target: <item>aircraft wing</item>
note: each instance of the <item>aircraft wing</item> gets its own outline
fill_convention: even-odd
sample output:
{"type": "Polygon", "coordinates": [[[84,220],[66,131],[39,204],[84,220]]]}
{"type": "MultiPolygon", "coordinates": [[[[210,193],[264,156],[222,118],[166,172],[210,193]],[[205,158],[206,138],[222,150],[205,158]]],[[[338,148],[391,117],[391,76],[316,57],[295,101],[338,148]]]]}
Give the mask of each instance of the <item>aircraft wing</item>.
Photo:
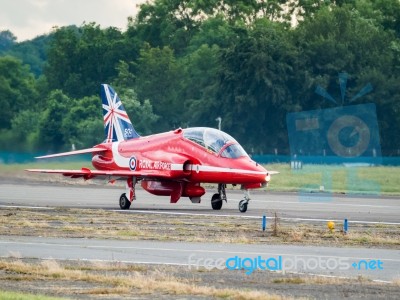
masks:
{"type": "Polygon", "coordinates": [[[131,176],[146,178],[172,178],[168,173],[161,172],[158,170],[145,170],[138,172],[139,171],[119,170],[110,170],[106,171],[100,170],[92,170],[87,168],[83,168],[80,170],[73,170],[51,169],[27,169],[24,171],[40,173],[61,174],[64,176],[74,178],[84,178],[85,180],[95,178],[111,178],[115,179],[122,178],[133,177],[131,176]]]}
{"type": "Polygon", "coordinates": [[[86,149],[79,150],[66,152],[48,155],[36,157],[34,158],[41,159],[50,158],[68,156],[82,154],[95,153],[99,152],[103,152],[107,150],[107,149],[102,148],[98,147],[95,147],[86,149]]]}

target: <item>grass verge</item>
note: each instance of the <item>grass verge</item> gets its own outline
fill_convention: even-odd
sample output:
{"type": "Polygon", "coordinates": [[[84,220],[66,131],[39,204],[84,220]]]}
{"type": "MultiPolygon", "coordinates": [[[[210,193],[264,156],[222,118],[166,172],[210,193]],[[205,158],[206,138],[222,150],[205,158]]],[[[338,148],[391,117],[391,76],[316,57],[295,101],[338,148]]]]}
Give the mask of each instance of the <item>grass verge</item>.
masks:
{"type": "Polygon", "coordinates": [[[64,299],[66,298],[50,297],[42,295],[37,295],[25,293],[21,293],[6,291],[0,290],[0,299],[7,300],[59,300],[64,299]]]}
{"type": "Polygon", "coordinates": [[[289,164],[272,164],[265,167],[269,170],[279,171],[281,174],[273,175],[269,189],[273,191],[302,191],[306,192],[315,191],[319,191],[323,185],[324,191],[329,192],[351,194],[369,194],[400,195],[400,167],[379,166],[365,167],[347,167],[339,165],[304,165],[302,170],[291,170],[289,164]]]}
{"type": "Polygon", "coordinates": [[[157,269],[147,272],[139,272],[120,264],[117,273],[109,273],[110,269],[106,264],[104,269],[103,266],[91,267],[89,272],[87,267],[81,269],[77,267],[74,269],[67,268],[55,261],[44,261],[40,263],[27,263],[19,260],[15,261],[3,261],[0,261],[0,270],[15,275],[14,279],[17,281],[19,276],[24,276],[24,281],[64,281],[66,280],[75,282],[92,283],[96,286],[85,288],[75,292],[81,294],[94,294],[101,295],[110,294],[127,295],[132,293],[137,294],[150,294],[155,293],[163,295],[179,295],[200,296],[217,298],[238,299],[270,300],[293,299],[290,297],[284,297],[277,295],[273,295],[262,291],[252,290],[245,290],[230,288],[217,288],[213,286],[208,286],[202,285],[189,278],[179,278],[175,276],[157,269]]]}
{"type": "MultiPolygon", "coordinates": [[[[395,299],[400,291],[398,283],[385,283],[373,281],[363,277],[353,278],[324,277],[316,276],[264,271],[256,271],[250,276],[238,271],[214,269],[210,271],[197,270],[182,266],[164,266],[127,264],[118,262],[107,263],[103,262],[64,261],[25,259],[8,259],[2,258],[0,262],[0,282],[10,290],[21,291],[27,295],[40,294],[68,297],[75,299],[180,299],[247,299],[310,299],[366,298],[376,299],[376,295],[383,295],[390,299],[395,299]]],[[[54,298],[42,298],[45,300],[54,298]]]]}
{"type": "Polygon", "coordinates": [[[335,232],[330,232],[324,223],[305,224],[278,221],[269,223],[266,231],[261,231],[261,220],[240,218],[218,218],[214,216],[181,215],[178,222],[175,215],[165,215],[161,218],[156,214],[137,214],[133,217],[129,214],[104,210],[62,208],[51,210],[41,210],[25,208],[3,208],[0,213],[0,235],[61,237],[74,238],[87,238],[133,240],[145,240],[203,242],[241,243],[306,244],[340,246],[358,246],[400,248],[400,226],[392,225],[381,226],[372,224],[352,224],[349,233],[344,235],[338,226],[335,232]]]}

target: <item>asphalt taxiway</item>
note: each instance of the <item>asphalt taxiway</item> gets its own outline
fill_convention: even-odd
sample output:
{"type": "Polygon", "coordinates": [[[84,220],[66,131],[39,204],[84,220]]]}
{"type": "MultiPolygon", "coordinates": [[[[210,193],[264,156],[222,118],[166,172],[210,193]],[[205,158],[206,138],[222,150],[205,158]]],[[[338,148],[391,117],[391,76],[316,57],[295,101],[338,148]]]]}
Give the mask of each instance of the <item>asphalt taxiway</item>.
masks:
{"type": "MultiPolygon", "coordinates": [[[[281,219],[285,220],[311,222],[324,222],[328,220],[342,221],[347,218],[351,222],[400,224],[400,198],[359,195],[338,195],[326,193],[311,193],[307,194],[293,193],[273,193],[266,191],[256,191],[251,193],[251,200],[246,213],[239,213],[238,208],[238,203],[243,197],[243,192],[239,190],[227,190],[228,202],[223,204],[221,211],[213,211],[210,204],[210,200],[214,190],[208,189],[200,204],[192,204],[188,198],[181,198],[177,204],[169,204],[169,197],[153,196],[140,188],[136,190],[137,198],[133,203],[128,213],[149,213],[184,214],[199,214],[243,217],[250,218],[265,215],[271,217],[276,212],[281,219]]],[[[44,183],[38,184],[20,183],[4,183],[0,184],[0,207],[10,206],[89,208],[100,209],[119,210],[118,200],[120,195],[125,190],[121,187],[109,187],[101,185],[75,186],[44,183]]]]}
{"type": "Polygon", "coordinates": [[[187,266],[192,269],[201,268],[211,270],[215,268],[223,268],[238,269],[250,276],[268,270],[299,274],[316,274],[324,276],[349,277],[363,276],[372,280],[387,282],[400,278],[400,250],[326,247],[310,247],[287,245],[280,245],[200,243],[145,241],[129,241],[58,238],[32,237],[14,237],[0,236],[0,257],[17,257],[47,259],[101,262],[118,262],[142,264],[158,264],[187,266]]]}

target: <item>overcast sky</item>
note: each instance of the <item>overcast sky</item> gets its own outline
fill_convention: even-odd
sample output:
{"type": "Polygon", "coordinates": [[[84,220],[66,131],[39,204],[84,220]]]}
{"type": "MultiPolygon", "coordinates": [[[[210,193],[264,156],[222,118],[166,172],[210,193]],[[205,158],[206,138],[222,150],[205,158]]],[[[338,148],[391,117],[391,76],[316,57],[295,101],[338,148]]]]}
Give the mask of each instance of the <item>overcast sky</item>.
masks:
{"type": "Polygon", "coordinates": [[[137,4],[145,2],[145,0],[0,0],[0,31],[8,29],[16,36],[19,41],[30,39],[42,34],[49,33],[54,26],[75,25],[80,26],[85,21],[86,23],[95,22],[103,28],[111,26],[125,30],[127,25],[127,20],[128,16],[133,16],[138,12],[137,4]]]}

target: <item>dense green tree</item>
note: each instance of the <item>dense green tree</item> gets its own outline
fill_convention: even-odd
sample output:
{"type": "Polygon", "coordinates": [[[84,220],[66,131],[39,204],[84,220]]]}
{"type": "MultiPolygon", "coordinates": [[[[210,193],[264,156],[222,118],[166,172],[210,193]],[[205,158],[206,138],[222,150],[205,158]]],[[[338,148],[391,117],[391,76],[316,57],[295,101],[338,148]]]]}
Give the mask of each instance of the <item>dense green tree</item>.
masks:
{"type": "Polygon", "coordinates": [[[193,1],[181,0],[157,0],[153,2],[147,2],[140,5],[140,10],[135,20],[130,22],[128,31],[134,32],[138,35],[140,40],[146,42],[152,47],[160,47],[162,48],[167,45],[179,54],[183,52],[187,46],[191,38],[196,30],[198,21],[194,19],[192,13],[193,1]]]}
{"type": "Polygon", "coordinates": [[[183,126],[215,126],[215,118],[219,116],[221,112],[218,109],[218,101],[217,97],[219,72],[220,49],[217,45],[209,46],[204,44],[184,59],[184,69],[185,78],[181,96],[185,100],[184,109],[185,109],[183,126]]]}
{"type": "Polygon", "coordinates": [[[140,52],[140,56],[137,63],[136,86],[137,93],[140,100],[149,99],[152,103],[155,114],[161,117],[158,122],[158,131],[170,130],[176,127],[180,126],[181,115],[183,111],[183,99],[179,99],[178,96],[181,90],[182,74],[182,68],[175,58],[173,50],[169,47],[159,48],[152,48],[147,44],[140,52]]]}
{"type": "Polygon", "coordinates": [[[46,100],[46,108],[42,113],[39,122],[39,135],[38,137],[41,148],[52,151],[58,151],[66,146],[70,142],[67,138],[65,128],[63,127],[63,123],[68,112],[71,107],[72,100],[64,94],[59,90],[53,90],[50,94],[46,100]]]}
{"type": "Polygon", "coordinates": [[[58,28],[50,34],[19,43],[9,31],[0,32],[0,103],[3,112],[0,118],[0,144],[8,146],[34,148],[39,146],[53,150],[87,147],[100,142],[104,136],[102,122],[99,89],[101,83],[111,83],[121,98],[138,132],[146,134],[169,130],[179,126],[217,126],[216,117],[222,117],[222,128],[236,137],[249,151],[272,153],[274,148],[287,153],[289,149],[285,119],[288,112],[322,109],[343,105],[369,83],[374,89],[350,104],[376,103],[383,154],[398,154],[400,143],[398,131],[400,124],[400,91],[397,86],[400,79],[400,2],[396,0],[334,0],[330,1],[304,0],[289,1],[281,0],[156,0],[142,4],[136,19],[129,18],[126,32],[113,28],[101,28],[94,23],[58,28]],[[346,98],[342,104],[338,73],[348,73],[346,98]],[[316,86],[322,86],[339,104],[327,101],[315,93],[316,86]]]}
{"type": "Polygon", "coordinates": [[[78,61],[76,60],[79,37],[79,33],[77,28],[73,26],[61,28],[55,31],[53,38],[49,46],[47,65],[44,70],[48,83],[49,90],[57,89],[61,89],[71,81],[71,77],[77,76],[78,61]]]}
{"type": "Polygon", "coordinates": [[[31,40],[25,41],[19,43],[15,43],[8,51],[4,52],[4,54],[11,55],[18,58],[25,64],[29,65],[32,73],[38,78],[43,72],[44,65],[47,59],[47,49],[51,39],[53,35],[43,35],[35,38],[31,40]]]}
{"type": "Polygon", "coordinates": [[[242,141],[256,151],[268,148],[285,148],[287,138],[285,134],[285,118],[286,108],[290,107],[292,100],[288,86],[293,75],[293,68],[296,57],[296,51],[291,44],[289,37],[283,26],[279,23],[275,23],[260,18],[248,32],[248,36],[232,47],[227,49],[222,56],[220,84],[218,98],[221,99],[219,111],[222,113],[226,130],[233,133],[242,141]]]}
{"type": "Polygon", "coordinates": [[[103,141],[104,139],[102,115],[101,101],[99,96],[91,96],[87,97],[84,97],[80,99],[73,99],[67,100],[66,105],[68,104],[67,111],[63,117],[61,126],[65,142],[69,145],[73,144],[78,148],[90,147],[103,141]]]}
{"type": "Polygon", "coordinates": [[[4,52],[10,49],[15,43],[17,38],[15,36],[12,32],[8,30],[3,30],[5,31],[0,31],[0,53],[4,52]]]}
{"type": "Polygon", "coordinates": [[[73,27],[64,27],[55,31],[48,53],[48,65],[45,70],[45,74],[48,80],[50,89],[61,89],[69,96],[75,98],[81,98],[85,96],[97,94],[100,84],[111,82],[117,75],[116,66],[120,60],[126,60],[125,57],[135,52],[130,39],[127,39],[118,29],[111,27],[102,30],[100,26],[94,23],[88,23],[79,28],[73,27]]]}
{"type": "Polygon", "coordinates": [[[121,60],[117,66],[118,75],[113,84],[113,86],[116,90],[127,112],[136,131],[141,135],[148,135],[153,133],[157,128],[157,122],[160,117],[153,112],[153,107],[149,99],[139,101],[137,94],[133,87],[135,77],[129,70],[129,64],[121,60]]]}
{"type": "MultiPolygon", "coordinates": [[[[304,86],[306,94],[301,95],[309,101],[303,104],[303,109],[321,107],[319,98],[310,87],[311,84],[315,86],[319,84],[324,86],[328,90],[337,90],[336,94],[331,96],[339,98],[338,81],[338,74],[344,71],[355,76],[360,76],[373,70],[378,70],[384,74],[393,68],[393,52],[391,48],[393,36],[368,20],[362,17],[358,11],[350,10],[345,7],[337,7],[332,9],[322,9],[312,18],[302,22],[296,30],[294,38],[296,47],[302,50],[303,71],[306,71],[306,80],[309,84],[304,86]]],[[[360,82],[358,88],[366,82],[360,82]]]]}
{"type": "Polygon", "coordinates": [[[220,16],[213,18],[208,18],[200,25],[199,30],[192,38],[188,47],[188,55],[189,55],[196,51],[200,47],[205,44],[210,46],[217,45],[221,48],[226,48],[237,43],[242,35],[245,31],[244,26],[236,25],[232,25],[220,16]]]}
{"type": "Polygon", "coordinates": [[[37,96],[34,77],[29,70],[29,66],[23,65],[21,61],[11,56],[7,56],[3,57],[0,57],[0,107],[2,108],[2,112],[0,115],[0,129],[8,129],[11,125],[11,120],[15,114],[36,104],[37,96]]]}
{"type": "Polygon", "coordinates": [[[33,151],[39,147],[38,142],[38,138],[39,122],[41,115],[40,111],[36,110],[32,110],[31,108],[27,108],[14,116],[11,122],[11,130],[12,136],[11,141],[14,149],[10,150],[20,149],[24,149],[24,151],[33,151]]]}
{"type": "Polygon", "coordinates": [[[65,150],[69,150],[74,147],[79,148],[91,147],[95,144],[101,143],[104,139],[103,124],[99,97],[85,97],[81,99],[72,99],[67,96],[60,90],[56,90],[51,92],[46,101],[46,109],[40,115],[37,126],[38,131],[36,136],[38,144],[42,150],[54,151],[65,150]]]}

